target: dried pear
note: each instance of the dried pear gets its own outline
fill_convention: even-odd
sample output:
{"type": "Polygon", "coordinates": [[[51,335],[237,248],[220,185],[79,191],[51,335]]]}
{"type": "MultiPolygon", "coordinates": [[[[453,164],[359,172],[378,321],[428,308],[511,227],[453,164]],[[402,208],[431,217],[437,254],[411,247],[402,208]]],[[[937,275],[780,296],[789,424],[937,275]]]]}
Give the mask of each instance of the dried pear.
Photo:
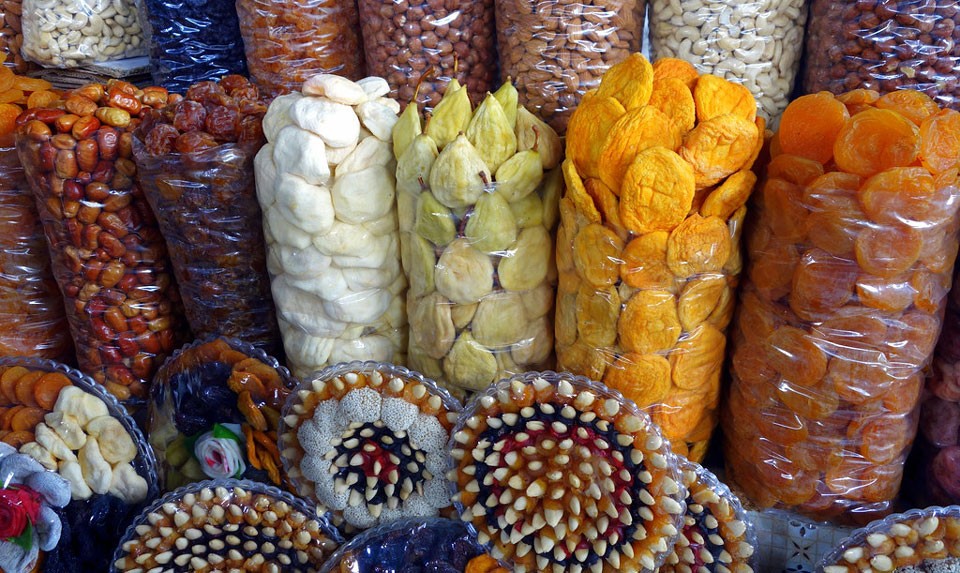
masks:
{"type": "Polygon", "coordinates": [[[442,150],[448,144],[456,139],[459,134],[466,130],[471,121],[472,111],[470,100],[466,88],[461,87],[456,80],[451,80],[440,103],[434,109],[432,115],[426,123],[425,134],[434,140],[438,148],[442,150]]]}
{"type": "Polygon", "coordinates": [[[526,150],[531,149],[539,151],[542,164],[544,170],[552,169],[559,164],[562,158],[563,145],[557,133],[548,125],[523,107],[520,107],[517,113],[517,118],[515,130],[518,150],[526,150]]]}
{"type": "Polygon", "coordinates": [[[456,330],[451,315],[451,302],[435,292],[415,302],[410,300],[410,320],[411,342],[423,350],[428,357],[439,359],[446,355],[451,348],[456,337],[456,330]]]}
{"type": "Polygon", "coordinates": [[[513,131],[513,127],[508,120],[499,102],[493,95],[488,93],[484,100],[475,112],[465,132],[467,138],[477,151],[491,172],[496,172],[500,165],[516,153],[517,149],[517,139],[513,131]]]}
{"type": "Polygon", "coordinates": [[[479,199],[464,229],[464,235],[477,250],[490,254],[504,251],[511,247],[517,238],[517,226],[512,214],[510,207],[498,191],[493,193],[485,193],[479,199]]]}
{"type": "Polygon", "coordinates": [[[554,260],[551,256],[552,243],[549,233],[543,227],[537,226],[524,229],[519,235],[512,255],[501,259],[498,268],[500,283],[506,290],[523,291],[531,289],[537,286],[546,279],[550,264],[554,260]]]}
{"type": "Polygon", "coordinates": [[[460,238],[453,241],[442,254],[436,266],[435,283],[438,291],[452,301],[459,304],[468,304],[479,301],[483,296],[493,290],[493,267],[490,257],[473,248],[468,240],[460,238]]]}
{"type": "Polygon", "coordinates": [[[473,391],[481,390],[494,381],[497,373],[497,363],[493,354],[473,339],[470,333],[464,332],[458,339],[447,357],[443,361],[443,369],[446,379],[451,383],[473,391]]]}
{"type": "Polygon", "coordinates": [[[523,301],[518,293],[506,291],[486,296],[480,302],[472,322],[471,330],[474,337],[480,343],[493,350],[501,350],[522,340],[523,332],[527,322],[520,319],[524,314],[523,301]]]}
{"type": "Polygon", "coordinates": [[[423,296],[433,291],[435,287],[435,272],[436,258],[434,247],[425,239],[413,233],[407,233],[403,240],[404,246],[409,248],[402,250],[408,250],[408,255],[403,263],[403,267],[407,270],[407,274],[410,285],[410,292],[415,296],[423,296]]]}
{"type": "Polygon", "coordinates": [[[543,203],[537,193],[531,193],[522,199],[510,203],[510,208],[517,225],[520,228],[524,228],[536,226],[543,226],[543,203]]]}
{"type": "Polygon", "coordinates": [[[551,229],[556,225],[559,214],[559,201],[563,188],[562,171],[556,168],[546,173],[543,184],[542,200],[543,206],[543,223],[546,228],[551,229]]]}
{"type": "Polygon", "coordinates": [[[456,237],[456,228],[449,210],[438,202],[430,192],[423,192],[420,196],[414,230],[417,234],[433,243],[441,248],[451,242],[456,237]]]}
{"type": "Polygon", "coordinates": [[[518,92],[512,83],[511,78],[509,78],[503,84],[493,95],[500,104],[512,130],[516,124],[519,106],[518,99],[518,92]]]}
{"type": "Polygon", "coordinates": [[[498,190],[509,203],[521,199],[536,190],[543,178],[543,169],[539,152],[532,150],[518,152],[502,164],[496,172],[495,177],[498,190]]]}
{"type": "Polygon", "coordinates": [[[399,159],[413,140],[422,133],[422,128],[418,105],[412,101],[400,115],[392,133],[393,151],[396,159],[399,159]]]}
{"type": "Polygon", "coordinates": [[[461,209],[476,203],[483,193],[485,188],[492,180],[491,173],[487,166],[467,137],[462,134],[444,148],[432,166],[429,176],[429,186],[438,201],[453,209],[461,209]]]}
{"type": "Polygon", "coordinates": [[[432,168],[439,155],[437,147],[432,139],[425,135],[419,135],[409,144],[406,150],[397,161],[396,177],[397,181],[396,190],[401,193],[409,193],[417,196],[426,186],[430,178],[432,168]]]}

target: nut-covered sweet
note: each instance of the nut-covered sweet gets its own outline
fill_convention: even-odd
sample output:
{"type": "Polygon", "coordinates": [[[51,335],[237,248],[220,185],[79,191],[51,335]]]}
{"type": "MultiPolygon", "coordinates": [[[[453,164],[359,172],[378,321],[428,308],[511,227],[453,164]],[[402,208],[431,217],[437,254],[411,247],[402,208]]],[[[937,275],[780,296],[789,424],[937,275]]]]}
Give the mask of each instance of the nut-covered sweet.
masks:
{"type": "Polygon", "coordinates": [[[0,8],[0,52],[6,55],[5,65],[12,67],[18,73],[25,73],[36,69],[36,64],[24,59],[21,50],[23,43],[22,20],[22,0],[6,0],[0,8]]]}
{"type": "Polygon", "coordinates": [[[363,77],[364,65],[356,3],[340,0],[239,0],[236,5],[250,76],[267,99],[299,90],[307,78],[320,73],[338,74],[355,80],[363,77]]]}
{"type": "Polygon", "coordinates": [[[713,74],[747,87],[754,96],[761,114],[774,129],[792,93],[795,78],[799,70],[806,10],[803,0],[766,0],[747,4],[739,2],[722,2],[650,0],[651,53],[654,58],[669,57],[682,59],[693,64],[700,73],[713,74]]]}
{"type": "MultiPolygon", "coordinates": [[[[72,129],[80,122],[56,122],[67,113],[60,109],[30,109],[18,118],[17,148],[50,243],[55,277],[65,298],[66,309],[81,368],[121,399],[146,396],[146,384],[166,354],[174,349],[180,329],[180,299],[172,276],[165,245],[155,219],[136,180],[131,131],[148,107],[139,103],[148,94],[125,82],[112,80],[105,85],[90,84],[68,94],[64,106],[80,117],[100,117],[75,137],[72,129]],[[130,112],[114,105],[130,107],[129,94],[141,109],[131,116],[130,112]],[[119,129],[108,124],[123,114],[128,127],[119,129]]],[[[171,99],[164,90],[154,105],[161,107],[171,99]]]]}
{"type": "Polygon", "coordinates": [[[935,99],[940,106],[957,109],[960,84],[956,72],[960,55],[960,15],[956,2],[940,0],[872,0],[853,2],[835,2],[828,0],[816,0],[811,3],[803,77],[804,93],[814,93],[824,90],[839,94],[858,88],[874,90],[882,94],[904,88],[918,90],[935,99]]]}
{"type": "Polygon", "coordinates": [[[502,79],[514,78],[518,83],[520,103],[535,113],[561,135],[565,133],[570,116],[586,92],[598,86],[602,75],[613,65],[641,49],[646,0],[496,0],[496,9],[501,75],[502,79]]]}
{"type": "Polygon", "coordinates": [[[471,100],[478,103],[494,84],[497,66],[493,0],[456,0],[445,2],[434,0],[393,0],[386,2],[375,0],[360,0],[359,6],[368,73],[387,79],[391,89],[390,96],[405,106],[416,99],[430,111],[440,102],[444,86],[454,77],[466,86],[471,100]]]}

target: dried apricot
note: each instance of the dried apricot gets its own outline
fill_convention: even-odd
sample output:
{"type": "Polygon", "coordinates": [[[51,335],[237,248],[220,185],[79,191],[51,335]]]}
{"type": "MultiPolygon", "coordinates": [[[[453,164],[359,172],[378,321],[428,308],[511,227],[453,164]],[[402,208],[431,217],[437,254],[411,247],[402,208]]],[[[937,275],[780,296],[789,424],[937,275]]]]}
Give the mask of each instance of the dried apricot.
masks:
{"type": "Polygon", "coordinates": [[[623,242],[615,232],[600,224],[594,223],[582,229],[575,237],[573,243],[573,260],[579,275],[592,285],[601,287],[615,284],[620,274],[621,254],[623,250],[623,242]]]}
{"type": "Polygon", "coordinates": [[[878,109],[886,109],[894,111],[905,117],[918,126],[926,119],[939,111],[939,107],[933,99],[923,92],[907,89],[900,89],[885,94],[874,103],[878,109]]]}
{"type": "MultiPolygon", "coordinates": [[[[16,119],[22,111],[20,107],[14,104],[8,103],[0,103],[0,135],[4,135],[12,133],[16,130],[16,119]]],[[[8,69],[2,66],[1,65],[0,69],[8,69]]]]}
{"type": "Polygon", "coordinates": [[[742,168],[753,152],[758,134],[757,126],[752,121],[748,121],[739,116],[727,113],[722,115],[718,115],[700,123],[688,133],[679,151],[680,156],[694,167],[696,188],[709,187],[716,184],[726,177],[742,168]]]}
{"type": "Polygon", "coordinates": [[[807,219],[809,212],[805,206],[803,198],[804,188],[781,179],[767,179],[762,191],[763,203],[763,215],[767,220],[771,229],[777,237],[794,242],[800,242],[805,238],[808,226],[807,219]]]}
{"type": "Polygon", "coordinates": [[[893,379],[886,370],[883,363],[873,360],[870,352],[860,352],[861,356],[856,359],[849,357],[834,357],[830,359],[825,380],[826,384],[842,399],[854,405],[862,404],[884,394],[890,386],[893,379]]]}
{"type": "Polygon", "coordinates": [[[707,195],[699,210],[703,217],[715,216],[725,219],[729,218],[733,213],[747,202],[757,180],[756,174],[749,170],[741,170],[731,175],[721,184],[707,195]]]}
{"type": "Polygon", "coordinates": [[[860,189],[863,179],[857,175],[836,171],[823,174],[807,184],[804,193],[804,202],[811,211],[830,210],[835,210],[838,197],[842,205],[849,197],[856,197],[856,193],[860,189]]]}
{"type": "Polygon", "coordinates": [[[921,230],[922,240],[922,245],[919,260],[927,269],[933,272],[948,274],[957,258],[958,250],[958,243],[953,231],[947,228],[938,227],[921,230]]]}
{"type": "Polygon", "coordinates": [[[747,342],[735,345],[732,361],[733,372],[736,376],[736,380],[750,386],[770,385],[778,380],[778,374],[766,360],[764,350],[760,344],[752,342],[747,342]]]}
{"type": "Polygon", "coordinates": [[[597,164],[601,148],[600,142],[605,141],[610,130],[617,121],[626,111],[621,103],[612,97],[599,96],[595,93],[587,92],[572,115],[568,124],[566,138],[566,155],[575,165],[577,171],[586,177],[598,177],[597,164]]]}
{"type": "Polygon", "coordinates": [[[914,306],[919,310],[933,314],[938,312],[950,288],[950,277],[944,273],[934,273],[919,269],[911,275],[909,284],[912,289],[914,306]]]}
{"type": "Polygon", "coordinates": [[[817,320],[846,304],[853,296],[859,269],[852,261],[834,256],[820,249],[812,248],[804,253],[795,269],[792,281],[792,290],[790,296],[790,308],[805,320],[817,320]]]}
{"type": "Polygon", "coordinates": [[[912,228],[899,226],[886,226],[882,227],[872,227],[861,231],[856,240],[855,245],[856,260],[862,269],[871,274],[881,277],[893,277],[907,271],[918,259],[921,247],[921,234],[912,228]]]}
{"type": "Polygon", "coordinates": [[[821,420],[835,413],[839,406],[839,399],[831,385],[822,383],[811,387],[806,387],[783,380],[778,384],[778,395],[781,401],[791,410],[806,419],[813,420],[821,420]]]}
{"type": "Polygon", "coordinates": [[[915,292],[910,283],[908,276],[889,278],[878,277],[870,274],[862,274],[856,281],[856,290],[859,302],[865,306],[889,312],[898,312],[904,310],[912,304],[915,292]]]}
{"type": "Polygon", "coordinates": [[[48,91],[53,88],[52,84],[48,81],[40,78],[34,78],[23,76],[16,76],[12,87],[27,92],[48,91]]]}
{"type": "Polygon", "coordinates": [[[690,88],[679,78],[668,77],[654,80],[653,91],[648,105],[659,110],[668,118],[676,141],[682,141],[683,136],[695,126],[696,120],[696,107],[690,88]]]}
{"type": "Polygon", "coordinates": [[[670,354],[673,384],[682,389],[702,392],[718,389],[724,358],[726,339],[722,332],[708,324],[702,324],[679,342],[670,354]]]}
{"type": "Polygon", "coordinates": [[[906,378],[894,378],[888,390],[883,396],[883,405],[887,412],[894,414],[908,415],[913,411],[919,400],[921,392],[923,388],[923,373],[918,373],[906,378]]]}
{"type": "Polygon", "coordinates": [[[695,101],[697,120],[703,122],[725,114],[733,114],[751,123],[755,121],[757,104],[750,91],[744,86],[727,80],[718,76],[706,74],[700,77],[693,90],[693,97],[695,101]]]}
{"type": "Polygon", "coordinates": [[[718,217],[702,217],[698,214],[694,214],[687,218],[670,233],[667,245],[667,265],[676,276],[685,278],[700,273],[721,271],[730,256],[732,248],[728,227],[724,221],[718,217]]]}
{"type": "Polygon", "coordinates": [[[739,331],[748,342],[763,342],[779,325],[777,318],[762,300],[751,290],[744,290],[741,301],[738,318],[739,331]]]}
{"type": "Polygon", "coordinates": [[[642,408],[661,401],[667,397],[671,388],[670,377],[670,365],[666,358],[653,354],[626,353],[620,357],[605,371],[603,381],[607,386],[618,391],[642,408]]]}
{"type": "Polygon", "coordinates": [[[814,386],[825,376],[827,364],[827,356],[814,341],[808,333],[798,328],[786,326],[778,329],[768,338],[766,352],[768,362],[778,371],[785,380],[801,386],[814,386]]]}
{"type": "Polygon", "coordinates": [[[913,434],[913,429],[908,418],[901,415],[881,415],[854,421],[848,429],[848,439],[859,443],[860,453],[867,459],[878,464],[885,464],[893,461],[903,454],[913,434]]]}
{"type": "Polygon", "coordinates": [[[919,128],[908,120],[894,111],[879,109],[868,109],[851,117],[837,136],[833,149],[835,162],[841,170],[867,177],[891,168],[911,165],[918,157],[920,150],[919,128]]]}
{"type": "Polygon", "coordinates": [[[32,92],[27,100],[27,105],[28,109],[41,108],[45,108],[50,107],[60,99],[60,96],[51,91],[45,90],[40,90],[32,92]]]}
{"type": "Polygon", "coordinates": [[[617,326],[621,346],[627,351],[643,354],[650,354],[671,349],[676,343],[682,331],[677,312],[676,297],[668,291],[642,290],[633,295],[627,303],[619,319],[617,326]]]}
{"type": "Polygon", "coordinates": [[[889,356],[894,361],[901,362],[900,366],[904,366],[906,370],[914,370],[927,361],[933,352],[940,330],[941,324],[938,316],[915,310],[904,313],[900,318],[888,320],[888,330],[887,339],[889,356]]]}
{"type": "Polygon", "coordinates": [[[679,146],[681,139],[675,137],[668,117],[656,108],[649,106],[643,106],[629,111],[616,122],[603,142],[597,165],[600,178],[603,182],[616,192],[620,190],[627,170],[638,154],[645,149],[658,146],[673,150],[679,146]]]}
{"type": "Polygon", "coordinates": [[[26,407],[15,414],[10,421],[10,429],[13,431],[33,431],[36,426],[43,421],[46,413],[43,409],[35,407],[26,407]]]}
{"type": "Polygon", "coordinates": [[[695,67],[687,61],[676,58],[659,58],[652,66],[654,77],[654,82],[668,78],[676,78],[683,82],[689,90],[693,90],[700,76],[695,67]]]}
{"type": "Polygon", "coordinates": [[[868,309],[859,308],[852,313],[840,313],[823,321],[813,327],[815,332],[827,342],[825,349],[833,354],[844,355],[851,351],[861,349],[879,349],[885,342],[887,334],[887,326],[882,316],[868,309]]]}
{"type": "Polygon", "coordinates": [[[951,109],[945,109],[924,119],[920,126],[920,156],[922,165],[935,174],[947,171],[957,166],[960,161],[960,113],[951,109]]]}
{"type": "Polygon", "coordinates": [[[624,283],[635,288],[650,288],[669,289],[673,287],[674,277],[666,262],[667,242],[669,234],[665,231],[654,231],[633,238],[626,246],[621,255],[623,260],[620,266],[620,276],[624,283]]]}
{"type": "Polygon", "coordinates": [[[48,411],[52,411],[62,389],[71,385],[70,381],[63,373],[53,372],[44,375],[36,384],[33,391],[35,400],[40,407],[48,411]]]}
{"type": "Polygon", "coordinates": [[[601,180],[591,178],[584,181],[584,186],[586,191],[593,200],[595,206],[601,215],[602,221],[607,225],[619,229],[623,228],[619,212],[619,201],[615,193],[606,185],[601,180]]]}
{"type": "Polygon", "coordinates": [[[721,274],[706,274],[692,278],[684,287],[681,293],[678,304],[678,313],[681,324],[685,331],[691,331],[706,320],[713,312],[717,306],[724,291],[727,287],[726,277],[721,274]]]}
{"type": "Polygon", "coordinates": [[[794,243],[776,238],[768,242],[762,250],[751,250],[750,254],[753,260],[749,268],[749,276],[754,286],[761,295],[770,300],[777,300],[789,293],[795,267],[799,262],[800,256],[794,243]]]}
{"type": "Polygon", "coordinates": [[[621,301],[619,294],[615,288],[597,289],[585,284],[579,290],[576,301],[576,315],[577,327],[580,341],[595,348],[607,347],[613,345],[616,340],[618,319],[620,315],[621,301]]]}
{"type": "Polygon", "coordinates": [[[912,226],[927,226],[944,222],[952,216],[947,206],[953,202],[954,189],[950,187],[937,187],[933,178],[923,167],[903,167],[886,170],[873,176],[866,180],[861,188],[859,198],[864,211],[873,221],[883,224],[904,224],[912,226]]]}
{"type": "Polygon", "coordinates": [[[17,404],[5,409],[0,415],[0,429],[4,429],[9,430],[11,427],[11,422],[14,416],[15,416],[22,410],[26,409],[25,405],[17,404]]]}
{"type": "Polygon", "coordinates": [[[837,100],[846,105],[873,105],[879,100],[880,96],[879,92],[873,90],[861,88],[857,88],[836,96],[837,100]]]}
{"type": "Polygon", "coordinates": [[[753,150],[744,164],[742,169],[752,169],[755,163],[764,149],[768,137],[773,136],[766,128],[766,120],[761,116],[757,116],[755,123],[758,135],[753,150]]]}
{"type": "Polygon", "coordinates": [[[620,218],[627,229],[638,234],[661,230],[670,231],[680,224],[689,211],[695,194],[695,180],[693,168],[676,153],[663,147],[651,147],[638,154],[627,170],[620,193],[620,218]]]}
{"type": "Polygon", "coordinates": [[[882,502],[887,502],[895,498],[899,492],[903,475],[903,467],[901,463],[882,465],[871,465],[864,468],[860,475],[863,485],[859,492],[860,496],[865,501],[873,503],[882,502]]]}
{"type": "Polygon", "coordinates": [[[809,434],[806,422],[796,414],[784,408],[768,408],[761,411],[757,419],[759,435],[770,442],[784,446],[806,440],[809,434]]]}
{"type": "Polygon", "coordinates": [[[0,69],[0,91],[5,91],[14,88],[14,82],[16,78],[15,74],[9,67],[3,66],[3,69],[0,69]]]}
{"type": "Polygon", "coordinates": [[[775,137],[783,153],[804,157],[823,164],[827,163],[834,155],[834,143],[849,117],[846,107],[831,94],[826,91],[799,97],[788,105],[782,116],[778,133],[775,137]]]}
{"type": "Polygon", "coordinates": [[[5,435],[2,440],[5,443],[17,449],[18,449],[25,444],[35,441],[35,437],[33,431],[14,431],[5,435]]]}
{"type": "MultiPolygon", "coordinates": [[[[562,170],[566,186],[566,192],[564,198],[571,201],[577,212],[581,214],[589,221],[593,223],[599,223],[601,220],[601,216],[589,194],[588,194],[572,160],[568,157],[562,164],[562,170]]],[[[561,214],[563,214],[563,210],[561,207],[561,214]]]]}
{"type": "Polygon", "coordinates": [[[37,382],[46,373],[38,370],[29,372],[20,378],[17,382],[15,390],[17,402],[31,408],[36,408],[38,405],[34,396],[34,387],[37,382]]]}
{"type": "Polygon", "coordinates": [[[768,178],[778,178],[797,185],[805,186],[824,174],[824,169],[822,164],[816,161],[796,155],[782,154],[768,162],[766,174],[768,178]]]}
{"type": "Polygon", "coordinates": [[[17,103],[24,99],[24,95],[22,91],[17,89],[11,89],[0,93],[0,103],[17,103]]]}
{"type": "MultiPolygon", "coordinates": [[[[572,344],[576,341],[577,335],[576,310],[576,294],[579,288],[575,291],[571,292],[565,289],[560,289],[557,295],[555,325],[556,341],[558,346],[572,344]]],[[[561,279],[565,275],[561,274],[561,279]]]]}
{"type": "Polygon", "coordinates": [[[596,95],[600,97],[612,97],[619,101],[627,111],[646,105],[650,99],[653,88],[654,73],[652,65],[641,53],[634,53],[613,66],[604,73],[596,95]]]}

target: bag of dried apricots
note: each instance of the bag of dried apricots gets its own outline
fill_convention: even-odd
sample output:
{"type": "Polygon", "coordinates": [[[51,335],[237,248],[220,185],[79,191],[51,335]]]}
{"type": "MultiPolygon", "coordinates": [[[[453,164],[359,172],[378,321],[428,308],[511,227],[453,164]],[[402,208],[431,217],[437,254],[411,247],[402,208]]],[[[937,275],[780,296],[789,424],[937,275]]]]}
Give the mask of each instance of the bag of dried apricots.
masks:
{"type": "Polygon", "coordinates": [[[771,144],[765,182],[757,196],[757,220],[747,239],[750,260],[733,341],[732,386],[724,417],[725,449],[728,475],[757,506],[791,508],[814,517],[864,521],[888,510],[899,489],[905,457],[915,435],[916,413],[923,377],[937,341],[957,250],[958,170],[960,163],[960,113],[941,109],[921,92],[902,91],[881,97],[875,91],[857,90],[837,97],[824,91],[801,97],[788,106],[771,144]]]}
{"type": "Polygon", "coordinates": [[[663,59],[652,65],[637,53],[606,72],[598,89],[587,93],[571,119],[567,131],[567,158],[563,165],[567,191],[560,204],[561,219],[556,256],[559,273],[556,328],[559,368],[605,382],[650,412],[677,452],[701,460],[716,422],[727,327],[733,314],[734,292],[742,264],[739,243],[747,201],[756,180],[751,168],[764,142],[764,121],[757,116],[755,99],[746,88],[714,76],[698,74],[690,64],[676,59],[663,59]]]}

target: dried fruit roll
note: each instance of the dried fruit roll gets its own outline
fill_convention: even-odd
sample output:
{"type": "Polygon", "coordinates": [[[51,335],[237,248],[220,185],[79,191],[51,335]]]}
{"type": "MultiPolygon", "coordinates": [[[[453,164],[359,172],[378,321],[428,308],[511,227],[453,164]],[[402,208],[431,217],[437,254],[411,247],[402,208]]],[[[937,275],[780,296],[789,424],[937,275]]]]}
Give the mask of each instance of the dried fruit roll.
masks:
{"type": "Polygon", "coordinates": [[[733,346],[733,384],[724,419],[728,475],[756,505],[794,508],[813,517],[861,520],[889,510],[899,488],[905,455],[915,435],[915,415],[925,367],[929,363],[938,335],[957,250],[958,205],[957,170],[960,148],[954,135],[960,113],[941,110],[923,93],[903,91],[881,97],[875,92],[860,90],[836,97],[826,92],[804,96],[789,105],[773,140],[762,191],[757,197],[758,218],[748,240],[750,260],[733,346]]]}
{"type": "Polygon", "coordinates": [[[727,327],[732,317],[735,290],[742,264],[739,245],[747,201],[757,177],[750,171],[764,140],[764,121],[757,117],[754,99],[746,88],[714,76],[699,76],[690,63],[670,58],[651,64],[638,53],[607,71],[597,91],[589,92],[571,118],[567,133],[567,158],[562,166],[567,189],[560,203],[561,223],[557,241],[559,280],[556,327],[558,365],[562,369],[604,382],[648,410],[676,451],[697,462],[703,457],[716,421],[727,327]]]}
{"type": "Polygon", "coordinates": [[[556,222],[561,146],[557,133],[517,103],[517,90],[508,82],[473,110],[465,87],[452,79],[443,98],[423,128],[417,106],[407,105],[393,133],[394,153],[397,158],[397,195],[403,265],[410,287],[406,306],[410,325],[409,365],[437,380],[457,395],[478,390],[504,376],[547,366],[552,353],[552,317],[554,272],[552,230],[556,222]]]}

